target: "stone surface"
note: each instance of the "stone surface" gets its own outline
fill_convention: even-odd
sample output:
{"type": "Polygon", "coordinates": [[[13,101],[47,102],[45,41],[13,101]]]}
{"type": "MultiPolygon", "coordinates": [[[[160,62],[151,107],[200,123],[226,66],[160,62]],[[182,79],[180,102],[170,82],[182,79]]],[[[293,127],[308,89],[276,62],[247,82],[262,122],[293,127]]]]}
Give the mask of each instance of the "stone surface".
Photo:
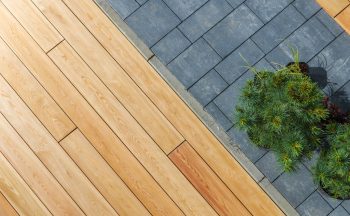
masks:
{"type": "Polygon", "coordinates": [[[170,62],[177,56],[181,53],[188,47],[192,44],[190,42],[176,27],[173,31],[168,34],[156,44],[151,49],[154,53],[164,64],[168,64],[170,62]]]}
{"type": "Polygon", "coordinates": [[[236,8],[246,0],[227,0],[228,3],[229,1],[229,3],[232,7],[236,8]]]}
{"type": "Polygon", "coordinates": [[[270,182],[273,182],[277,177],[283,173],[283,169],[282,168],[279,164],[275,155],[272,151],[270,151],[266,154],[255,163],[256,167],[267,177],[270,182]]]}
{"type": "Polygon", "coordinates": [[[232,11],[232,7],[224,0],[210,0],[202,7],[187,19],[179,25],[179,29],[184,33],[189,40],[193,42],[195,41],[211,28],[219,21],[232,11]]]}
{"type": "Polygon", "coordinates": [[[336,36],[340,35],[344,31],[337,23],[334,19],[327,14],[324,10],[320,10],[316,15],[319,20],[336,36]]]}
{"type": "Polygon", "coordinates": [[[209,45],[202,39],[200,39],[186,50],[169,64],[168,67],[173,73],[184,85],[187,88],[194,84],[197,81],[205,74],[215,66],[221,59],[209,45]]]}
{"type": "Polygon", "coordinates": [[[189,16],[204,4],[208,1],[206,0],[164,0],[164,1],[175,14],[182,20],[186,19],[189,16]]]}
{"type": "Polygon", "coordinates": [[[346,200],[344,201],[343,201],[341,205],[343,206],[346,211],[350,213],[350,200],[346,200]]]}
{"type": "Polygon", "coordinates": [[[222,112],[216,105],[214,102],[210,102],[205,108],[205,109],[217,122],[225,131],[229,130],[233,125],[233,124],[222,112]]]}
{"type": "Polygon", "coordinates": [[[149,0],[135,0],[141,5],[148,1],[149,0]]]}
{"type": "Polygon", "coordinates": [[[244,3],[265,23],[269,21],[276,15],[283,10],[286,6],[290,4],[293,0],[248,0],[244,3]]]}
{"type": "Polygon", "coordinates": [[[254,65],[255,66],[253,67],[259,71],[263,70],[268,71],[273,71],[275,70],[271,64],[265,59],[264,58],[262,59],[257,63],[254,65]]]}
{"type": "Polygon", "coordinates": [[[306,18],[310,18],[313,15],[319,10],[321,9],[319,5],[313,0],[295,0],[293,4],[306,18]]]}
{"type": "Polygon", "coordinates": [[[190,88],[189,91],[198,101],[200,103],[204,106],[208,104],[211,101],[225,89],[228,85],[222,78],[215,70],[212,70],[208,73],[190,88]]]}
{"type": "Polygon", "coordinates": [[[325,201],[316,190],[311,196],[306,199],[297,209],[298,212],[302,215],[309,215],[309,216],[313,215],[322,216],[326,216],[333,210],[325,201]]]}
{"type": "Polygon", "coordinates": [[[270,52],[270,51],[285,39],[289,35],[303,23],[306,19],[291,5],[290,5],[267,24],[256,33],[252,36],[252,40],[266,53],[270,52]]]}
{"type": "Polygon", "coordinates": [[[248,8],[243,4],[240,6],[214,27],[203,36],[208,42],[216,51],[222,57],[226,56],[238,47],[253,34],[260,28],[263,24],[249,8],[248,8]]]}
{"type": "Polygon", "coordinates": [[[340,206],[336,208],[333,212],[328,215],[330,216],[349,216],[350,214],[341,206],[340,206]]]}
{"type": "Polygon", "coordinates": [[[124,19],[134,12],[135,10],[139,8],[139,4],[134,0],[108,0],[110,3],[113,9],[119,14],[122,19],[124,19]]]}
{"type": "Polygon", "coordinates": [[[237,49],[227,57],[219,64],[214,68],[228,83],[232,83],[238,78],[252,66],[260,60],[265,54],[249,39],[244,43],[237,49]]]}
{"type": "Polygon", "coordinates": [[[338,206],[342,203],[342,200],[340,200],[333,198],[330,196],[324,191],[320,188],[318,190],[319,194],[323,197],[323,199],[327,201],[327,202],[332,208],[336,208],[338,206]]]}
{"type": "Polygon", "coordinates": [[[180,20],[176,16],[165,4],[162,0],[149,0],[136,11],[126,19],[126,23],[134,30],[139,37],[141,37],[146,44],[151,47],[180,23],[180,20]]]}

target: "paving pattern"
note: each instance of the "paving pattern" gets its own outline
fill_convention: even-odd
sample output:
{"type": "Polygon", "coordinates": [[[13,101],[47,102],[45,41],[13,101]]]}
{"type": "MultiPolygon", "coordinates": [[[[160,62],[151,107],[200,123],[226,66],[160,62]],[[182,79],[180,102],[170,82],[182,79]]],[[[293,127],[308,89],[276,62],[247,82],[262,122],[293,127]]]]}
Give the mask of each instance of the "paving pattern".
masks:
{"type": "Polygon", "coordinates": [[[340,101],[350,101],[350,36],[330,17],[324,12],[314,0],[110,0],[112,6],[116,11],[154,53],[168,68],[225,130],[246,155],[301,215],[350,215],[350,201],[341,201],[332,199],[317,188],[312,179],[311,170],[317,159],[317,153],[312,160],[306,160],[295,173],[290,174],[284,173],[276,163],[276,159],[272,153],[252,145],[246,135],[232,126],[233,111],[239,97],[240,91],[246,80],[252,78],[252,73],[248,71],[247,65],[252,65],[259,69],[273,69],[278,64],[285,64],[293,60],[289,47],[296,47],[299,51],[301,60],[309,63],[312,68],[324,68],[327,74],[328,85],[321,85],[325,92],[340,95],[340,101]]]}

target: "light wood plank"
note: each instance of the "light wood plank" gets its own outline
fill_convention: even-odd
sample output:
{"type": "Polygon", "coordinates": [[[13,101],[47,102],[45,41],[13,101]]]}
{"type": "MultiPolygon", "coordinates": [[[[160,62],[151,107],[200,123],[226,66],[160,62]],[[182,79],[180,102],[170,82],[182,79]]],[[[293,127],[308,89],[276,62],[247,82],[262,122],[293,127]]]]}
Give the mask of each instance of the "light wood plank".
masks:
{"type": "Polygon", "coordinates": [[[0,191],[0,215],[9,216],[18,216],[18,213],[16,211],[11,205],[8,201],[3,195],[0,191]]]}
{"type": "Polygon", "coordinates": [[[217,174],[251,212],[256,215],[284,215],[281,211],[275,204],[246,172],[213,135],[186,105],[155,71],[136,49],[102,12],[95,5],[92,0],[87,0],[83,1],[77,0],[63,0],[90,31],[109,52],[153,102],[167,118],[217,174]]]}
{"type": "Polygon", "coordinates": [[[136,215],[140,216],[145,215],[150,215],[146,209],[130,190],[127,187],[119,177],[93,147],[80,131],[78,129],[73,132],[70,135],[60,142],[61,145],[68,153],[104,196],[113,207],[118,211],[119,215],[136,215]]]}
{"type": "Polygon", "coordinates": [[[7,45],[0,38],[0,74],[9,82],[12,87],[26,103],[37,117],[50,132],[58,141],[62,139],[72,131],[74,130],[75,126],[61,109],[31,75],[26,68],[18,59],[7,45]],[[18,74],[24,74],[21,76],[18,74]]]}
{"type": "Polygon", "coordinates": [[[160,187],[151,176],[136,159],[119,139],[95,112],[47,56],[15,20],[8,13],[3,7],[0,7],[0,35],[17,55],[41,84],[45,87],[48,92],[62,108],[104,158],[148,209],[153,215],[182,215],[182,213],[175,204],[160,187]]]}
{"type": "MultiPolygon", "coordinates": [[[[98,42],[86,29],[71,12],[61,1],[53,0],[33,0],[36,4],[45,15],[55,26],[65,38],[82,57],[118,99],[128,110],[164,151],[168,153],[181,143],[184,139],[160,112],[123,70],[103,48],[98,42]]],[[[25,0],[15,0],[18,1],[27,1],[25,0]]]]}
{"type": "Polygon", "coordinates": [[[127,146],[169,195],[187,215],[194,215],[215,214],[211,207],[207,203],[176,168],[153,140],[148,135],[121,104],[116,101],[110,93],[94,74],[91,70],[65,41],[52,50],[49,55],[55,63],[85,98],[95,109],[98,113],[127,146]]]}
{"type": "Polygon", "coordinates": [[[217,175],[213,172],[189,144],[188,142],[185,142],[171,153],[169,156],[172,161],[202,195],[220,215],[235,216],[233,215],[241,216],[246,215],[251,215],[248,211],[243,205],[233,194],[226,186],[217,175]]]}
{"type": "Polygon", "coordinates": [[[350,2],[347,0],[316,0],[330,16],[334,17],[338,14],[346,7],[350,4],[350,2]]]}
{"type": "Polygon", "coordinates": [[[335,18],[336,20],[343,28],[349,35],[350,33],[350,6],[349,6],[343,11],[335,18]]]}
{"type": "MultiPolygon", "coordinates": [[[[2,154],[0,152],[0,189],[1,193],[3,193],[16,209],[20,215],[27,215],[46,216],[51,214],[41,202],[37,196],[33,193],[23,180],[13,168],[2,154]]],[[[0,117],[0,128],[6,126],[5,120],[1,114],[0,117]]],[[[6,216],[8,214],[1,214],[6,216]]],[[[13,212],[12,210],[7,212],[13,212]]]]}
{"type": "Polygon", "coordinates": [[[34,5],[29,2],[31,1],[5,0],[0,1],[11,11],[16,15],[16,18],[28,31],[45,52],[49,51],[51,49],[61,41],[63,40],[62,36],[58,33],[56,29],[51,25],[34,5]]]}

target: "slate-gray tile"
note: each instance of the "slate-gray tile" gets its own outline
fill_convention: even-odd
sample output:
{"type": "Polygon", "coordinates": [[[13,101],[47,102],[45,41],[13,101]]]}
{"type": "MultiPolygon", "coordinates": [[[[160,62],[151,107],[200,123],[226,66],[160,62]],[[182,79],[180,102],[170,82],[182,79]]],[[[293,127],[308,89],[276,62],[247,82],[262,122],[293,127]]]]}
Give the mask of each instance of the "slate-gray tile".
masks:
{"type": "Polygon", "coordinates": [[[208,104],[211,101],[227,87],[228,85],[222,78],[215,70],[212,70],[209,72],[190,88],[189,91],[198,101],[200,103],[204,106],[208,104]]]}
{"type": "Polygon", "coordinates": [[[148,1],[149,0],[135,0],[141,5],[148,1]]]}
{"type": "Polygon", "coordinates": [[[223,57],[227,56],[227,55],[238,47],[253,34],[260,28],[263,24],[249,8],[248,8],[243,4],[236,9],[224,19],[221,21],[204,35],[204,37],[215,50],[223,57]]]}
{"type": "Polygon", "coordinates": [[[252,66],[260,60],[265,54],[255,45],[256,44],[249,39],[245,42],[237,49],[227,57],[219,64],[214,68],[228,83],[232,83],[238,78],[245,72],[249,69],[248,67],[252,66]]]}
{"type": "Polygon", "coordinates": [[[163,63],[167,64],[171,61],[188,47],[191,45],[190,41],[176,28],[168,34],[152,47],[152,50],[155,54],[163,63]]]}
{"type": "Polygon", "coordinates": [[[217,63],[221,61],[220,56],[216,54],[214,50],[210,47],[204,39],[199,39],[186,50],[182,53],[169,64],[168,67],[172,72],[183,84],[187,88],[189,87],[201,78],[205,74],[214,67],[217,63]]]}
{"type": "Polygon", "coordinates": [[[350,216],[350,215],[342,206],[338,206],[334,211],[329,214],[329,216],[350,216]]]}
{"type": "Polygon", "coordinates": [[[248,0],[244,3],[265,23],[269,21],[291,3],[294,0],[248,0]]]}
{"type": "Polygon", "coordinates": [[[267,177],[270,182],[273,182],[279,175],[283,173],[283,169],[282,168],[279,164],[276,157],[275,153],[274,153],[271,151],[270,151],[266,154],[255,163],[256,167],[267,177]]]}
{"type": "Polygon", "coordinates": [[[308,62],[312,58],[320,51],[330,42],[334,39],[334,35],[322,24],[318,20],[317,18],[313,17],[304,24],[291,35],[268,54],[266,58],[270,62],[275,62],[284,65],[291,61],[293,61],[293,57],[291,51],[291,47],[298,48],[300,61],[308,62]]]}
{"type": "Polygon", "coordinates": [[[209,0],[163,0],[176,15],[182,20],[184,20],[189,16],[195,11],[208,1],[209,0]]]}
{"type": "Polygon", "coordinates": [[[315,151],[310,159],[305,157],[303,161],[303,163],[311,172],[313,168],[316,164],[319,158],[320,153],[317,151],[315,151]]]}
{"type": "Polygon", "coordinates": [[[130,26],[143,41],[150,47],[152,46],[169,32],[175,27],[179,24],[180,20],[176,16],[165,4],[162,0],[149,0],[136,11],[126,19],[126,23],[130,26]]]}
{"type": "Polygon", "coordinates": [[[340,35],[344,31],[337,23],[334,19],[327,14],[324,10],[320,10],[316,15],[319,20],[336,36],[340,35]]]}
{"type": "Polygon", "coordinates": [[[219,108],[230,120],[233,119],[234,110],[238,102],[239,98],[240,97],[242,88],[244,87],[248,79],[253,79],[254,75],[252,72],[249,71],[244,74],[235,82],[230,86],[223,92],[214,100],[215,103],[219,108]]]}
{"type": "Polygon", "coordinates": [[[233,125],[231,121],[226,117],[216,105],[214,102],[210,102],[205,108],[205,109],[216,121],[222,128],[226,131],[232,127],[233,125]]]}
{"type": "Polygon", "coordinates": [[[246,0],[225,0],[234,8],[236,8],[246,0]]]}
{"type": "Polygon", "coordinates": [[[313,178],[309,170],[305,166],[301,164],[295,172],[291,173],[284,173],[273,182],[273,184],[276,188],[289,202],[293,207],[297,207],[300,204],[312,193],[316,190],[316,186],[313,181],[313,178]]]}
{"type": "Polygon", "coordinates": [[[333,210],[327,203],[320,195],[316,190],[312,195],[305,200],[297,209],[297,210],[301,215],[310,216],[326,216],[333,210]]]}
{"type": "Polygon", "coordinates": [[[350,213],[350,200],[347,200],[343,201],[341,205],[342,205],[342,206],[346,211],[350,213]]]}
{"type": "Polygon", "coordinates": [[[295,0],[293,4],[306,18],[309,18],[321,9],[319,5],[317,4],[315,0],[295,0]]]}
{"type": "Polygon", "coordinates": [[[109,0],[110,3],[112,7],[119,15],[122,19],[124,19],[134,12],[135,10],[139,8],[139,4],[134,0],[109,0]]]}
{"type": "Polygon", "coordinates": [[[179,29],[184,33],[189,40],[193,42],[200,37],[211,28],[219,21],[232,11],[232,7],[224,0],[210,0],[202,7],[198,10],[182,23],[179,25],[179,29]]]}
{"type": "Polygon", "coordinates": [[[252,40],[267,54],[269,52],[280,43],[289,35],[294,31],[301,25],[304,23],[305,19],[291,4],[272,20],[252,36],[252,40]]]}
{"type": "Polygon", "coordinates": [[[237,128],[233,127],[228,132],[228,134],[231,138],[234,144],[237,144],[242,152],[254,163],[260,159],[267,151],[266,149],[260,148],[251,143],[250,139],[249,138],[246,133],[246,132],[238,130],[237,128]]]}
{"type": "Polygon", "coordinates": [[[337,199],[333,198],[330,196],[324,191],[320,188],[319,187],[318,191],[320,195],[321,195],[332,208],[336,208],[338,206],[342,203],[342,200],[337,199]]]}
{"type": "Polygon", "coordinates": [[[255,69],[259,71],[268,71],[272,72],[275,71],[274,67],[266,60],[264,58],[262,59],[257,63],[254,66],[255,69]]]}
{"type": "Polygon", "coordinates": [[[315,58],[310,61],[310,66],[318,66],[326,68],[328,78],[330,82],[336,83],[335,90],[339,88],[347,82],[350,78],[350,37],[347,33],[343,33],[324,49],[315,58]]]}

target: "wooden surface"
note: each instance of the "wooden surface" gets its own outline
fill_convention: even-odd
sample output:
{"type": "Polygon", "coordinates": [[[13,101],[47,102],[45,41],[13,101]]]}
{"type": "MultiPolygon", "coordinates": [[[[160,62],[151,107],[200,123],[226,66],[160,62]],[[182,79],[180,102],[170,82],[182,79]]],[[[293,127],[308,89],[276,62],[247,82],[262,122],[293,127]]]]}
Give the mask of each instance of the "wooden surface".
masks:
{"type": "Polygon", "coordinates": [[[142,56],[91,0],[1,0],[0,5],[0,138],[0,215],[181,215],[284,215],[280,210],[185,104],[154,70],[142,56]]]}
{"type": "Polygon", "coordinates": [[[339,25],[343,27],[343,29],[349,33],[350,35],[350,1],[348,0],[316,0],[327,13],[337,21],[339,25]]]}

